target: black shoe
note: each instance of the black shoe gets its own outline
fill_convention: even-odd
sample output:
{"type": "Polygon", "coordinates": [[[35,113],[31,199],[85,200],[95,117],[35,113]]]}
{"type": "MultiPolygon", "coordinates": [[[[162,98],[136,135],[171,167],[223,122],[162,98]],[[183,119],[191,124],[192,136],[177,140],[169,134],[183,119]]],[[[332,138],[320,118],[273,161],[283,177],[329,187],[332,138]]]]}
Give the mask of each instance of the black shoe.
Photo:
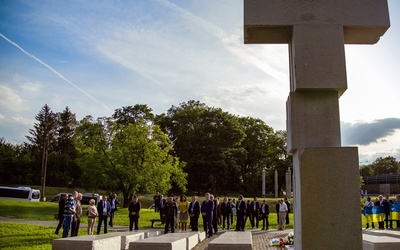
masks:
{"type": "Polygon", "coordinates": [[[264,228],[260,229],[263,230],[264,230],[264,228]]]}

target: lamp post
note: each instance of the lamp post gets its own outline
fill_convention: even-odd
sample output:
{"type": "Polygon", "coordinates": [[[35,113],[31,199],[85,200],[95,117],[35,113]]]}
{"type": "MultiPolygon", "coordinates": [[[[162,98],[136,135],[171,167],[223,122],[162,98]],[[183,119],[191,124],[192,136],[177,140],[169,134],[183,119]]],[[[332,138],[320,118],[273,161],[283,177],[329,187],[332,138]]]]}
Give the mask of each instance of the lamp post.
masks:
{"type": "Polygon", "coordinates": [[[265,191],[266,193],[265,186],[265,172],[266,172],[264,168],[262,171],[262,197],[264,198],[266,194],[265,191]]]}

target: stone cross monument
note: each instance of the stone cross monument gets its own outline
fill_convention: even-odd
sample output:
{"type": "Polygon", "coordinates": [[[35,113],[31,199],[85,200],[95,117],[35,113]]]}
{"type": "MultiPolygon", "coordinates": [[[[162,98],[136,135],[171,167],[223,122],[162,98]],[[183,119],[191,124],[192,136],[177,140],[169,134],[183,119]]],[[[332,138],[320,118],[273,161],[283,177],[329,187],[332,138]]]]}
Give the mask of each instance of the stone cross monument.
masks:
{"type": "Polygon", "coordinates": [[[290,91],[287,103],[287,151],[293,155],[294,173],[294,219],[295,249],[362,249],[362,241],[359,194],[358,149],[354,147],[341,147],[339,108],[339,98],[347,88],[344,44],[375,44],[390,26],[387,0],[244,0],[244,39],[246,44],[289,44],[290,82],[290,91]]]}

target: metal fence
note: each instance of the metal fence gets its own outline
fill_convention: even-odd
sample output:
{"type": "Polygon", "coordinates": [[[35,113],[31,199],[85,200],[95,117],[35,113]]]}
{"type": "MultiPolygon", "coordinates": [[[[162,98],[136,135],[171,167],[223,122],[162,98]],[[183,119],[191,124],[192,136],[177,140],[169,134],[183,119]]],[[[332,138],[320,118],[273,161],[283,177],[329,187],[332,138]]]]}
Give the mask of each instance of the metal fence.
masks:
{"type": "Polygon", "coordinates": [[[367,184],[383,184],[396,183],[400,183],[400,174],[388,174],[384,175],[380,175],[368,176],[363,176],[364,183],[367,184]]]}

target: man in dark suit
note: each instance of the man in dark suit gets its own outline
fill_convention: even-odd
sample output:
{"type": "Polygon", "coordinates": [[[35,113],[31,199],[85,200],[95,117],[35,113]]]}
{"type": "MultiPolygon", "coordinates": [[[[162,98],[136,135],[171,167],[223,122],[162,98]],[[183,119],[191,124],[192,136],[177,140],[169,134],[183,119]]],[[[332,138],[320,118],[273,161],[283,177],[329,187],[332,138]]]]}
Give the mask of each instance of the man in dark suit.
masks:
{"type": "Polygon", "coordinates": [[[213,212],[213,216],[212,221],[213,229],[214,231],[212,232],[217,233],[218,231],[218,200],[214,197],[211,193],[210,198],[214,203],[213,212]]]}
{"type": "Polygon", "coordinates": [[[140,209],[141,211],[141,204],[142,203],[138,202],[138,196],[134,195],[136,196],[133,196],[132,201],[129,205],[128,212],[129,210],[129,220],[130,218],[129,230],[132,231],[133,229],[133,224],[135,224],[135,230],[139,230],[138,224],[140,209]]]}
{"type": "Polygon", "coordinates": [[[159,204],[158,204],[159,206],[160,220],[161,218],[163,225],[165,222],[164,207],[166,203],[166,199],[164,199],[162,194],[160,194],[159,197],[159,204]]]}
{"type": "Polygon", "coordinates": [[[260,204],[257,200],[257,197],[254,197],[254,199],[251,203],[250,205],[251,209],[251,225],[253,230],[254,228],[255,225],[257,229],[259,225],[259,222],[260,208],[260,204]]]}
{"type": "Polygon", "coordinates": [[[251,221],[252,209],[250,200],[247,200],[246,207],[246,213],[244,221],[244,225],[246,225],[247,221],[248,218],[251,223],[251,221]]]}
{"type": "Polygon", "coordinates": [[[279,222],[279,210],[280,206],[279,201],[276,205],[277,220],[278,224],[279,222]]]}
{"type": "Polygon", "coordinates": [[[59,235],[59,230],[60,230],[63,224],[64,218],[64,208],[66,201],[68,198],[68,194],[61,194],[60,197],[58,210],[58,214],[57,219],[58,217],[59,222],[56,229],[55,234],[59,235]]]}
{"type": "Polygon", "coordinates": [[[268,230],[269,226],[269,222],[268,218],[269,214],[269,208],[268,204],[267,204],[265,199],[264,199],[260,209],[263,226],[262,230],[268,230]]]}
{"type": "Polygon", "coordinates": [[[190,224],[192,231],[198,231],[198,221],[200,213],[200,204],[198,200],[197,201],[197,196],[193,196],[192,198],[192,202],[190,203],[189,208],[190,224]]]}
{"type": "Polygon", "coordinates": [[[236,203],[237,217],[237,223],[235,232],[236,231],[244,231],[245,226],[244,221],[246,213],[246,205],[244,200],[243,202],[243,197],[244,196],[240,195],[238,197],[238,202],[236,203]]]}
{"type": "Polygon", "coordinates": [[[388,194],[386,194],[385,205],[384,203],[385,219],[386,229],[391,228],[393,228],[392,221],[393,220],[389,220],[390,216],[390,205],[394,203],[393,202],[390,198],[388,194]]]}
{"type": "Polygon", "coordinates": [[[175,232],[175,215],[176,217],[178,211],[177,206],[174,200],[173,201],[174,197],[173,195],[169,195],[167,198],[167,200],[163,207],[163,213],[162,211],[163,216],[165,219],[165,223],[164,234],[167,234],[169,230],[173,233],[175,232]]]}
{"type": "Polygon", "coordinates": [[[287,214],[286,215],[286,223],[287,225],[290,224],[289,218],[289,214],[291,211],[291,204],[287,197],[285,197],[284,202],[286,203],[288,210],[287,214]]]}
{"type": "Polygon", "coordinates": [[[229,202],[227,197],[225,197],[223,202],[221,204],[222,223],[222,228],[224,231],[225,227],[225,220],[227,223],[227,230],[231,229],[230,228],[230,217],[232,213],[232,207],[230,202],[229,202]]]}
{"type": "Polygon", "coordinates": [[[117,195],[115,193],[111,193],[109,197],[109,202],[111,206],[111,210],[110,214],[109,223],[108,225],[111,227],[113,227],[113,220],[115,213],[118,209],[118,207],[117,207],[120,203],[117,199],[117,195]]]}
{"type": "Polygon", "coordinates": [[[210,201],[210,193],[206,193],[205,195],[205,199],[202,204],[201,207],[201,212],[203,217],[203,221],[204,231],[205,231],[207,236],[210,237],[213,235],[213,227],[212,222],[214,206],[214,203],[211,199],[210,201]]]}
{"type": "Polygon", "coordinates": [[[102,201],[99,202],[97,206],[97,209],[99,214],[99,218],[97,230],[97,234],[100,234],[101,226],[104,220],[104,234],[108,233],[107,232],[107,220],[110,215],[111,210],[111,206],[109,202],[107,201],[107,197],[105,194],[102,198],[102,201]]]}

